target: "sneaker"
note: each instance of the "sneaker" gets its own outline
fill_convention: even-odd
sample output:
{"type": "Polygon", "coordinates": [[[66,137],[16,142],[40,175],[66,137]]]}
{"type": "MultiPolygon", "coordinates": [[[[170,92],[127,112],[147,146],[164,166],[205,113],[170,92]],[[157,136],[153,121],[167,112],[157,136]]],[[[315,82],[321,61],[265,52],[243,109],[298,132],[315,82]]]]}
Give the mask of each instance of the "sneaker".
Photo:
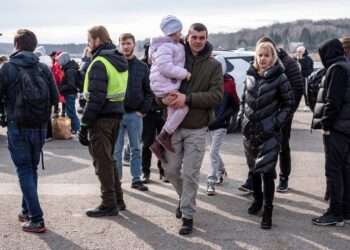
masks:
{"type": "Polygon", "coordinates": [[[166,176],[161,174],[160,176],[160,180],[165,183],[169,183],[169,181],[166,176]]]}
{"type": "Polygon", "coordinates": [[[43,220],[42,220],[38,222],[27,221],[29,222],[24,222],[22,225],[22,230],[26,232],[38,233],[42,233],[46,231],[45,225],[43,220]]]}
{"type": "Polygon", "coordinates": [[[244,184],[240,185],[238,189],[241,191],[246,193],[249,194],[253,192],[252,183],[251,179],[248,178],[244,184]]]}
{"type": "Polygon", "coordinates": [[[101,205],[94,209],[90,209],[86,210],[86,215],[89,217],[95,217],[112,216],[117,216],[118,214],[118,208],[116,207],[108,207],[102,204],[101,205]]]}
{"type": "Polygon", "coordinates": [[[141,182],[145,184],[149,183],[150,179],[150,174],[143,174],[143,177],[141,178],[141,182]]]}
{"type": "Polygon", "coordinates": [[[193,229],[193,219],[182,218],[182,224],[180,228],[179,233],[181,235],[186,235],[191,233],[193,229]]]}
{"type": "Polygon", "coordinates": [[[27,215],[29,214],[23,214],[23,212],[20,212],[18,215],[18,221],[23,222],[29,222],[30,220],[29,216],[27,215]]]}
{"type": "Polygon", "coordinates": [[[216,183],[216,184],[220,184],[222,183],[224,179],[223,177],[225,176],[225,177],[227,176],[227,172],[225,171],[218,171],[217,175],[217,179],[218,179],[216,183]]]}
{"type": "Polygon", "coordinates": [[[126,210],[126,205],[123,199],[118,199],[116,200],[118,211],[121,211],[126,210]]]}
{"type": "Polygon", "coordinates": [[[136,190],[143,191],[148,191],[148,187],[144,185],[143,184],[141,181],[136,182],[132,183],[131,188],[138,189],[136,190]]]}
{"type": "Polygon", "coordinates": [[[344,226],[344,221],[341,217],[337,216],[334,215],[328,212],[326,212],[326,213],[319,217],[315,218],[312,219],[312,223],[319,226],[329,226],[333,225],[338,226],[344,226]]]}
{"type": "Polygon", "coordinates": [[[280,179],[279,185],[277,186],[276,191],[282,193],[284,193],[288,191],[288,180],[284,179],[280,179]]]}
{"type": "Polygon", "coordinates": [[[207,185],[207,195],[211,196],[215,195],[215,191],[214,182],[208,182],[207,185]]]}
{"type": "Polygon", "coordinates": [[[79,140],[79,136],[78,132],[72,132],[71,138],[74,140],[79,140]]]}

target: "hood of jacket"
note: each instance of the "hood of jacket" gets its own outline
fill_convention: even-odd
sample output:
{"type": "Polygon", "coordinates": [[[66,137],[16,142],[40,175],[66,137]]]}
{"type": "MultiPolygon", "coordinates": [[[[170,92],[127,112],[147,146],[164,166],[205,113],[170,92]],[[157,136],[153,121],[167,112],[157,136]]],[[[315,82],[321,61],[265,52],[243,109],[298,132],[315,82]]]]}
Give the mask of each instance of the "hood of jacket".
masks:
{"type": "Polygon", "coordinates": [[[160,36],[158,37],[152,38],[150,42],[149,55],[151,55],[157,51],[157,49],[165,43],[173,42],[171,38],[171,37],[164,36],[160,36]]]}
{"type": "Polygon", "coordinates": [[[93,55],[92,59],[93,61],[95,57],[100,56],[104,57],[105,58],[120,72],[124,72],[128,70],[128,62],[126,58],[117,50],[115,45],[111,43],[109,44],[105,44],[100,46],[94,50],[92,51],[93,55]]]}
{"type": "Polygon", "coordinates": [[[208,42],[207,41],[203,49],[199,52],[197,56],[193,56],[193,54],[191,50],[188,42],[186,42],[185,46],[186,54],[196,58],[198,60],[204,60],[211,56],[213,50],[213,46],[208,42]]]}
{"type": "Polygon", "coordinates": [[[274,65],[267,69],[265,71],[263,75],[264,76],[259,76],[257,69],[253,66],[253,64],[252,62],[246,74],[257,78],[260,77],[266,79],[271,78],[275,76],[277,76],[283,73],[284,73],[285,69],[280,59],[278,59],[274,65]]]}
{"type": "Polygon", "coordinates": [[[344,60],[344,50],[342,45],[339,39],[335,38],[327,40],[320,44],[318,50],[322,63],[325,68],[327,68],[337,61],[344,60]]]}
{"type": "Polygon", "coordinates": [[[79,66],[77,62],[73,60],[71,60],[62,67],[62,70],[70,69],[70,68],[78,70],[79,68],[79,66]]]}
{"type": "Polygon", "coordinates": [[[39,62],[39,59],[33,52],[29,51],[18,51],[10,55],[11,62],[19,66],[25,67],[29,67],[39,62]]]}

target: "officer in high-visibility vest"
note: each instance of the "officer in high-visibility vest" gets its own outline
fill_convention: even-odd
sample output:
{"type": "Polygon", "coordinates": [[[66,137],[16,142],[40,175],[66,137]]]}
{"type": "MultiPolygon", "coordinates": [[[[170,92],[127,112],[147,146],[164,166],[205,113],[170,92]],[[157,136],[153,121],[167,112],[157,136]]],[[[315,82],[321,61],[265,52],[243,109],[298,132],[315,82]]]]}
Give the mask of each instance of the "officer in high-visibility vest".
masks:
{"type": "Polygon", "coordinates": [[[92,157],[96,175],[98,176],[101,186],[101,194],[102,202],[97,208],[87,210],[86,213],[89,217],[114,216],[118,215],[118,210],[125,210],[126,206],[123,199],[123,195],[117,169],[117,164],[113,157],[114,148],[118,134],[120,122],[124,113],[123,101],[126,89],[128,76],[128,61],[120,54],[111,40],[108,32],[104,26],[94,26],[88,30],[88,45],[93,56],[92,61],[87,70],[84,83],[84,95],[87,102],[83,115],[79,135],[79,140],[82,145],[87,146],[92,157]]]}

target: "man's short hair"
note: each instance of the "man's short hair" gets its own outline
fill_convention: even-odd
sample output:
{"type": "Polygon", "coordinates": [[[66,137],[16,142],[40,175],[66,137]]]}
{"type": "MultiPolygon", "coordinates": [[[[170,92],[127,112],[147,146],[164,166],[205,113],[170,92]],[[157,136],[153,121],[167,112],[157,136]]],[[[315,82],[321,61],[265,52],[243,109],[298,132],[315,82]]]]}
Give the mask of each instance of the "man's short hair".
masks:
{"type": "Polygon", "coordinates": [[[37,46],[37,39],[35,34],[31,31],[27,29],[18,29],[14,37],[14,45],[16,49],[20,50],[24,50],[33,52],[37,46]]]}
{"type": "Polygon", "coordinates": [[[94,26],[88,30],[88,32],[93,39],[99,38],[102,44],[108,44],[112,42],[112,41],[109,34],[107,30],[104,26],[100,25],[96,26],[94,26]]]}
{"type": "Polygon", "coordinates": [[[206,32],[206,36],[208,36],[208,31],[205,25],[201,23],[195,23],[191,25],[189,29],[188,33],[191,33],[192,30],[194,30],[198,32],[204,31],[206,32]]]}
{"type": "Polygon", "coordinates": [[[135,45],[135,39],[134,35],[133,35],[130,33],[122,33],[119,37],[119,42],[124,41],[128,39],[132,39],[132,40],[135,45]]]}

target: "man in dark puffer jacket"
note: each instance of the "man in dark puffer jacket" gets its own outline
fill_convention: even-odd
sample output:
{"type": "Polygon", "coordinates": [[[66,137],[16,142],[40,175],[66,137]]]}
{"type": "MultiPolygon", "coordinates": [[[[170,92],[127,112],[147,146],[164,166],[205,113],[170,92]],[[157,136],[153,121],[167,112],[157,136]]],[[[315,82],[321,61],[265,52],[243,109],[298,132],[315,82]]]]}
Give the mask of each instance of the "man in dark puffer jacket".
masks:
{"type": "Polygon", "coordinates": [[[330,203],[329,208],[326,213],[319,217],[312,219],[313,223],[320,226],[331,225],[343,226],[344,222],[350,222],[350,67],[346,62],[344,55],[344,50],[339,39],[334,38],[323,42],[318,48],[322,63],[326,69],[326,73],[321,82],[314,113],[314,117],[312,125],[313,129],[322,129],[326,160],[325,163],[325,169],[327,181],[327,186],[329,190],[330,203]]]}
{"type": "Polygon", "coordinates": [[[87,70],[84,85],[84,94],[87,99],[87,103],[82,118],[81,129],[79,133],[79,140],[83,146],[89,146],[89,151],[92,157],[96,175],[98,176],[101,186],[101,192],[102,204],[95,209],[90,209],[86,211],[87,216],[91,217],[112,216],[118,215],[118,210],[124,210],[126,207],[123,199],[123,195],[119,178],[116,161],[113,158],[114,147],[118,134],[120,121],[124,113],[123,101],[127,82],[127,71],[128,67],[127,60],[116,50],[116,46],[112,42],[108,32],[104,26],[95,26],[88,30],[88,45],[91,49],[92,56],[92,61],[87,70]]]}
{"type": "MultiPolygon", "coordinates": [[[[286,122],[281,131],[281,135],[282,137],[281,142],[281,146],[279,155],[280,175],[280,182],[276,189],[279,192],[286,192],[288,189],[288,178],[290,174],[291,170],[291,158],[290,147],[289,143],[292,123],[294,113],[297,109],[303,95],[304,90],[304,86],[300,68],[297,62],[290,57],[283,49],[277,49],[275,44],[271,38],[267,37],[263,37],[258,40],[257,45],[262,42],[268,42],[272,44],[276,49],[278,53],[278,57],[281,61],[285,69],[285,74],[287,77],[293,91],[294,99],[294,104],[295,102],[293,113],[286,122]]],[[[242,185],[238,188],[242,191],[252,191],[252,186],[251,177],[253,173],[249,172],[247,181],[242,185]]]]}

